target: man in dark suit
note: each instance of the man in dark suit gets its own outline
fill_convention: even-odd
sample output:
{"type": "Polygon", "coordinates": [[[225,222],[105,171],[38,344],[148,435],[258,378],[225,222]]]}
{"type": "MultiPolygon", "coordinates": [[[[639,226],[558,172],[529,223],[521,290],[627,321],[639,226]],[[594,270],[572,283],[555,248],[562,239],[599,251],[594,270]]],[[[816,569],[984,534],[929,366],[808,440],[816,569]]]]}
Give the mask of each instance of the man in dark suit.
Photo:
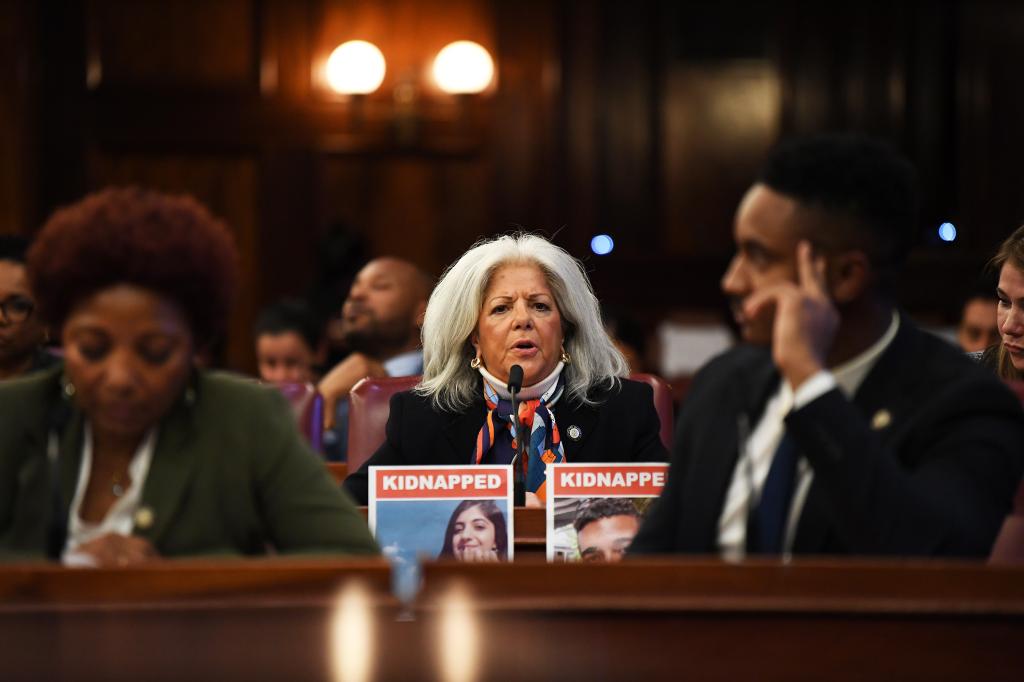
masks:
{"type": "Polygon", "coordinates": [[[714,359],[696,376],[680,416],[668,483],[633,542],[631,553],[719,553],[730,559],[750,554],[987,555],[1024,469],[1024,422],[1018,401],[1001,385],[950,345],[918,329],[893,301],[892,283],[912,241],[916,210],[914,172],[908,162],[881,143],[857,136],[827,135],[789,142],[773,151],[760,177],[740,203],[733,228],[737,251],[722,281],[746,343],[714,359]]]}

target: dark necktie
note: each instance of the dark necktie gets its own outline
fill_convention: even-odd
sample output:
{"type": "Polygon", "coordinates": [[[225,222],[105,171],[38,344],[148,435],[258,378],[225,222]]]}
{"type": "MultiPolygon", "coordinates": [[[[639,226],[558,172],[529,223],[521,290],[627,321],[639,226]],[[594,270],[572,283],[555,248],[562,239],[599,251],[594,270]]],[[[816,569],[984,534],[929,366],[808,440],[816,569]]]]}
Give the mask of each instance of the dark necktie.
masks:
{"type": "Polygon", "coordinates": [[[795,486],[798,453],[795,442],[788,434],[784,434],[772,460],[757,507],[752,510],[748,517],[746,543],[748,554],[778,554],[782,552],[787,520],[795,486]]]}

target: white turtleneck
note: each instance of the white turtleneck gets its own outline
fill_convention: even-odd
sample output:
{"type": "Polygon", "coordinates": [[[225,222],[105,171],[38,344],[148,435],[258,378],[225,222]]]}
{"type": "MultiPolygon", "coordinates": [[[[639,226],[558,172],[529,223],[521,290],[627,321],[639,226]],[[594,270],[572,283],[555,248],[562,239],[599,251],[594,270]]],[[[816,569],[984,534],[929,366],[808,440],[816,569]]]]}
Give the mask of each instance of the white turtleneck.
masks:
{"type": "MultiPolygon", "coordinates": [[[[531,400],[543,396],[557,381],[565,365],[561,360],[549,375],[540,381],[530,386],[523,387],[517,395],[518,400],[531,400]]],[[[494,390],[501,399],[507,400],[512,397],[507,389],[507,381],[502,381],[488,372],[482,364],[478,369],[483,378],[494,390]]]]}

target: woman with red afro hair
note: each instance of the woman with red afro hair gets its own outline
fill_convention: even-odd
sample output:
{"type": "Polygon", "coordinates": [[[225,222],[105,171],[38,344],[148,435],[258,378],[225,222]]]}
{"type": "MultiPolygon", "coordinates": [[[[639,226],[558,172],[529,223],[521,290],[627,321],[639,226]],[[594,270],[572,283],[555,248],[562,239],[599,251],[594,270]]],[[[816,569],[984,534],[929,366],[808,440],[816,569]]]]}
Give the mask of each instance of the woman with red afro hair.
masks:
{"type": "Polygon", "coordinates": [[[206,554],[262,554],[270,547],[282,552],[371,553],[377,551],[364,521],[299,435],[286,402],[276,391],[243,379],[197,369],[193,357],[221,332],[237,281],[237,253],[229,230],[194,199],[132,188],[104,190],[56,212],[44,226],[28,256],[28,271],[42,313],[63,342],[65,362],[54,369],[0,386],[0,558],[48,556],[71,564],[126,565],[161,557],[206,554]]]}

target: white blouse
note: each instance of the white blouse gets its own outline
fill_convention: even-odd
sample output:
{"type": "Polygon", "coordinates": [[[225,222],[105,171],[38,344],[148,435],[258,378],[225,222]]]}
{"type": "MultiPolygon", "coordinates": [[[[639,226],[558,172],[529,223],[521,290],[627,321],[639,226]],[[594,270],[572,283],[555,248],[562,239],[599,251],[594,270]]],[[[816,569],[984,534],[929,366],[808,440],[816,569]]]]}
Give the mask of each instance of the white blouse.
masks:
{"type": "Polygon", "coordinates": [[[140,503],[142,491],[155,448],[157,429],[152,429],[146,434],[133,456],[128,469],[130,483],[120,497],[112,505],[103,519],[97,523],[85,522],[80,515],[80,509],[90,478],[93,454],[93,442],[90,425],[86,423],[84,430],[81,465],[75,494],[70,508],[67,539],[62,556],[62,563],[71,566],[93,565],[92,557],[76,552],[77,548],[83,544],[108,533],[131,535],[134,523],[134,517],[140,503]]]}

